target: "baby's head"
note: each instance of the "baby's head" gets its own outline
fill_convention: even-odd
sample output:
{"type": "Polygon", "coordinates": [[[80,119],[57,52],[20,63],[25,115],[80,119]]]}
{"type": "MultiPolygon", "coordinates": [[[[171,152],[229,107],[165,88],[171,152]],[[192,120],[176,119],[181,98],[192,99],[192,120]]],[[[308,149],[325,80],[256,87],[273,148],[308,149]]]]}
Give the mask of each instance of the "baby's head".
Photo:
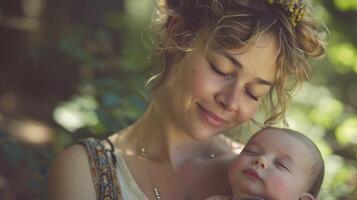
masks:
{"type": "Polygon", "coordinates": [[[229,181],[232,189],[233,195],[239,198],[253,197],[256,196],[264,198],[266,200],[312,200],[316,198],[320,189],[324,175],[324,163],[320,152],[314,143],[304,135],[295,131],[287,129],[269,127],[261,130],[251,137],[247,144],[242,151],[230,165],[228,175],[229,181]]]}

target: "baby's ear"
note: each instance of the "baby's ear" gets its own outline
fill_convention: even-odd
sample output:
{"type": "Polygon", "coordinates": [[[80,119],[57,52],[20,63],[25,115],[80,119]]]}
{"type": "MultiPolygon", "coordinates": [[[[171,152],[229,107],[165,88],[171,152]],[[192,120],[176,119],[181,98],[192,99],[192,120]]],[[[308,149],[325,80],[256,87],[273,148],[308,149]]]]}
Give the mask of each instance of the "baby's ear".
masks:
{"type": "Polygon", "coordinates": [[[314,196],[308,193],[304,193],[300,195],[299,200],[315,200],[314,196]]]}

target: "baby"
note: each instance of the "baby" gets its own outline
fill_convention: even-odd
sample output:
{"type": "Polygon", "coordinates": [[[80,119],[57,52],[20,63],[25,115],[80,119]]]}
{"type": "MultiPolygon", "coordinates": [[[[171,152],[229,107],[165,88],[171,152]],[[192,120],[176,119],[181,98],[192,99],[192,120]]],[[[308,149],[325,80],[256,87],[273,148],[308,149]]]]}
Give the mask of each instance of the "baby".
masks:
{"type": "Polygon", "coordinates": [[[240,154],[231,162],[228,172],[228,178],[230,183],[233,196],[211,196],[205,200],[250,200],[256,199],[271,200],[315,200],[318,194],[324,177],[324,163],[320,152],[317,147],[312,141],[302,134],[292,130],[269,127],[261,130],[252,136],[240,154]]]}

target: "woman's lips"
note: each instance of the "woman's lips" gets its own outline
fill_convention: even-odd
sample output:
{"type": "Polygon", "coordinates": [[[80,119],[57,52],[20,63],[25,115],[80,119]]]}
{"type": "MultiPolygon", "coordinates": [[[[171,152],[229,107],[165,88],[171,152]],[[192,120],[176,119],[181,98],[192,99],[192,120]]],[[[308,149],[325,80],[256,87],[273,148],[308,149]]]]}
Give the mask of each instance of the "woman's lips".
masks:
{"type": "Polygon", "coordinates": [[[250,169],[245,169],[243,172],[245,175],[254,179],[262,180],[258,173],[257,174],[256,170],[249,168],[250,169]]]}
{"type": "Polygon", "coordinates": [[[219,117],[215,114],[209,111],[202,106],[198,103],[197,102],[198,107],[200,111],[200,112],[206,121],[210,124],[215,127],[220,127],[224,125],[227,121],[219,117]]]}

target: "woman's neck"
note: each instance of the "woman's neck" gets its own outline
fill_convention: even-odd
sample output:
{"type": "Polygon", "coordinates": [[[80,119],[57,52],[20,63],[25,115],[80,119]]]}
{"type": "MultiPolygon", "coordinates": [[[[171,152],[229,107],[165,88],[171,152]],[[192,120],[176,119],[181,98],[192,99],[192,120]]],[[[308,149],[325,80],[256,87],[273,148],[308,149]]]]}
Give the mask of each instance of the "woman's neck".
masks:
{"type": "Polygon", "coordinates": [[[196,158],[204,157],[210,154],[210,141],[204,141],[204,142],[195,140],[186,133],[182,129],[175,125],[175,121],[164,111],[159,109],[161,108],[152,103],[144,116],[133,125],[131,129],[131,134],[130,141],[133,141],[133,147],[135,148],[135,152],[140,152],[142,148],[145,148],[148,158],[155,160],[169,163],[175,170],[184,164],[196,158]]]}

